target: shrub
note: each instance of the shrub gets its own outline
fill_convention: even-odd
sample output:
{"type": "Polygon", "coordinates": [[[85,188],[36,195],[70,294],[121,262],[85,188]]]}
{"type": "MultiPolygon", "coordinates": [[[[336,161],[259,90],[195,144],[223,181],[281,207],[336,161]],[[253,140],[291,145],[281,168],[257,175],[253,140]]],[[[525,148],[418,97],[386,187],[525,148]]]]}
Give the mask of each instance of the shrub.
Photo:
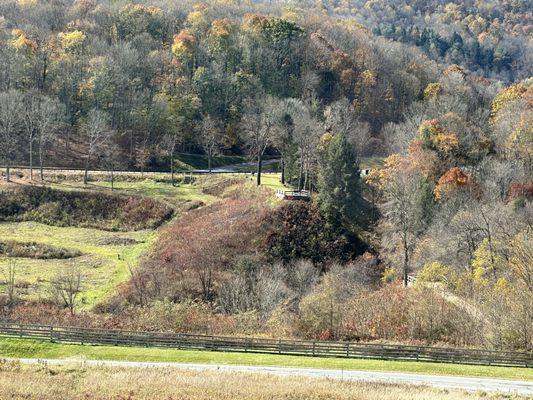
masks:
{"type": "Polygon", "coordinates": [[[142,303],[144,298],[167,298],[177,301],[188,299],[200,299],[211,302],[215,299],[225,272],[231,270],[237,258],[247,254],[252,254],[258,250],[257,236],[262,238],[261,223],[267,210],[265,203],[259,206],[257,201],[245,199],[223,199],[211,205],[190,211],[164,229],[154,247],[155,251],[143,263],[138,271],[138,275],[128,288],[124,288],[122,295],[129,301],[142,303]]]}
{"type": "Polygon", "coordinates": [[[33,186],[24,186],[16,189],[0,191],[0,220],[30,220],[56,226],[69,226],[73,225],[112,230],[137,230],[157,227],[172,216],[174,210],[165,204],[156,200],[142,197],[125,196],[101,193],[65,191],[33,186]]]}
{"type": "Polygon", "coordinates": [[[280,259],[286,262],[297,259],[308,259],[316,263],[323,263],[328,260],[341,261],[346,261],[353,258],[364,251],[365,246],[358,238],[346,231],[327,222],[316,207],[310,203],[296,202],[290,202],[274,211],[266,222],[267,227],[266,250],[272,260],[280,259]]]}
{"type": "Polygon", "coordinates": [[[76,250],[72,250],[34,242],[24,242],[8,241],[4,243],[0,242],[0,254],[4,254],[10,257],[18,257],[42,259],[65,259],[77,257],[82,255],[82,253],[76,250]]]}

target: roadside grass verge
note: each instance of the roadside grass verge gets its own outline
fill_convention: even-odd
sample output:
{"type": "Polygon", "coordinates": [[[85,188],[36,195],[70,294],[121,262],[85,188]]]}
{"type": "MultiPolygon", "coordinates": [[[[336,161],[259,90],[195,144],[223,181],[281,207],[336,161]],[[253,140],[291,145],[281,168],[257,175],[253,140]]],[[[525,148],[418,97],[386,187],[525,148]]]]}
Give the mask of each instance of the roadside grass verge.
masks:
{"type": "Polygon", "coordinates": [[[89,367],[75,363],[61,366],[45,364],[35,365],[21,365],[15,362],[6,362],[0,365],[0,399],[53,400],[90,399],[95,400],[125,399],[132,400],[168,400],[172,399],[189,400],[271,400],[275,399],[298,400],[323,400],[327,399],[346,400],[482,400],[524,399],[525,397],[505,394],[471,393],[459,390],[435,389],[430,387],[370,382],[320,379],[295,376],[277,376],[269,374],[261,374],[214,371],[198,371],[168,368],[153,368],[89,367]]]}
{"type": "Polygon", "coordinates": [[[420,362],[369,360],[313,357],[249,353],[236,353],[131,347],[102,346],[67,344],[60,344],[41,341],[9,338],[0,338],[0,357],[13,358],[38,358],[79,359],[133,361],[196,363],[238,365],[271,366],[349,370],[381,371],[459,376],[465,376],[510,379],[533,380],[533,369],[521,368],[463,365],[420,362]]]}

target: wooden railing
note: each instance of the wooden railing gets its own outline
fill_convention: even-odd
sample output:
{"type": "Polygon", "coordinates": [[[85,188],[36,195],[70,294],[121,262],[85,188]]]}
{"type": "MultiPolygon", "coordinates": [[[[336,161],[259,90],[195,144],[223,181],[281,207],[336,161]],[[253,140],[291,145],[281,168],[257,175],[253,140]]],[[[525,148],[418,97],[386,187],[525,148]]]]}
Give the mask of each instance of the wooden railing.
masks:
{"type": "Polygon", "coordinates": [[[276,196],[283,199],[292,200],[306,200],[310,199],[310,191],[308,190],[294,191],[286,191],[279,189],[276,192],[276,196]]]}
{"type": "Polygon", "coordinates": [[[492,351],[486,350],[379,344],[367,344],[348,342],[311,341],[297,340],[215,336],[207,335],[114,330],[93,329],[73,327],[58,327],[42,325],[27,325],[11,323],[0,323],[0,337],[15,337],[23,339],[35,339],[61,343],[74,343],[121,346],[134,346],[236,352],[265,353],[291,355],[390,360],[407,360],[446,363],[523,367],[533,367],[533,356],[531,352],[492,351]]]}

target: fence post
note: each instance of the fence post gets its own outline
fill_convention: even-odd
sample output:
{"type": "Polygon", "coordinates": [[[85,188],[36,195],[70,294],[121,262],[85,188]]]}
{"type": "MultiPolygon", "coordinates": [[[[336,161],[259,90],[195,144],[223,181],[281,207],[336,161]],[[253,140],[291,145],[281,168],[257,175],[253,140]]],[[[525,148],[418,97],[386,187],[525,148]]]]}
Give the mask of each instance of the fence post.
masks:
{"type": "MultiPolygon", "coordinates": [[[[290,340],[286,341],[287,352],[283,351],[285,342],[282,338],[270,339],[265,342],[256,342],[254,338],[241,338],[237,341],[230,340],[210,335],[203,335],[202,339],[178,334],[170,344],[167,338],[152,337],[148,332],[143,332],[142,341],[130,332],[118,330],[102,330],[44,325],[30,325],[15,323],[0,323],[0,335],[32,339],[36,337],[55,343],[74,341],[82,344],[86,343],[112,345],[133,345],[141,343],[149,347],[175,346],[179,349],[185,349],[193,347],[201,347],[215,351],[243,351],[248,352],[259,351],[272,354],[289,354],[293,353],[310,355],[307,350],[313,350],[311,356],[316,357],[333,352],[336,356],[345,357],[351,357],[351,342],[336,342],[331,345],[317,341],[294,342],[290,340]]],[[[412,360],[456,363],[465,363],[477,365],[491,365],[502,364],[508,366],[518,366],[531,367],[532,358],[530,353],[517,353],[518,359],[511,358],[511,354],[503,352],[478,352],[465,349],[447,349],[417,346],[380,346],[368,347],[354,343],[354,357],[380,359],[386,360],[390,359],[407,358],[412,360]]]]}

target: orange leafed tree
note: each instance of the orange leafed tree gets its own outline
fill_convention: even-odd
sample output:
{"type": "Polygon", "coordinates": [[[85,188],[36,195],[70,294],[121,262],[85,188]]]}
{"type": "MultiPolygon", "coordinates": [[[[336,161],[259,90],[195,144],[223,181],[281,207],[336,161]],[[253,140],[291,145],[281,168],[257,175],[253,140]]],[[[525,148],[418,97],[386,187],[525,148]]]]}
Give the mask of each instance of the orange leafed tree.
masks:
{"type": "Polygon", "coordinates": [[[461,188],[473,188],[476,186],[474,180],[470,176],[465,173],[458,167],[453,167],[440,177],[434,191],[435,197],[438,200],[450,195],[453,192],[461,188]]]}
{"type": "Polygon", "coordinates": [[[172,46],[172,51],[175,56],[179,58],[191,56],[193,52],[195,43],[195,39],[193,35],[187,30],[182,30],[178,34],[174,36],[174,40],[172,46]]]}

